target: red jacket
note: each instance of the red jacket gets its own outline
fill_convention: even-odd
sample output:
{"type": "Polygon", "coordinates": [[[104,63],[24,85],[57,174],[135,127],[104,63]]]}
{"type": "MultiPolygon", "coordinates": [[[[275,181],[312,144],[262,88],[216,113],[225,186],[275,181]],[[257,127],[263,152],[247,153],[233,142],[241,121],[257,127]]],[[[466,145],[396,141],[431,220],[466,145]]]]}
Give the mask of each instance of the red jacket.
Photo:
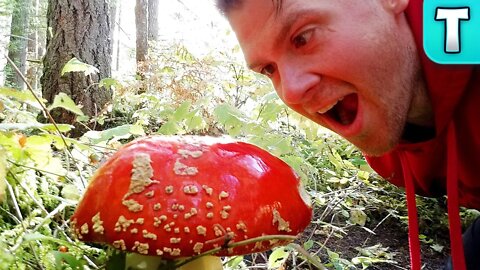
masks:
{"type": "MultiPolygon", "coordinates": [[[[409,220],[416,219],[416,210],[414,204],[414,193],[427,196],[436,196],[448,194],[451,243],[452,247],[452,256],[455,270],[465,268],[455,267],[457,259],[455,253],[461,250],[461,240],[458,213],[458,205],[480,209],[480,73],[479,66],[464,66],[442,65],[434,63],[427,58],[423,49],[422,16],[423,0],[411,0],[406,13],[416,40],[434,112],[436,134],[433,139],[419,143],[401,143],[392,151],[380,157],[366,157],[371,167],[383,177],[397,186],[406,187],[407,191],[407,202],[410,194],[409,208],[409,220]],[[450,176],[446,177],[449,169],[450,176]]],[[[418,232],[412,232],[412,226],[419,226],[410,222],[410,248],[418,239],[418,232]]]]}

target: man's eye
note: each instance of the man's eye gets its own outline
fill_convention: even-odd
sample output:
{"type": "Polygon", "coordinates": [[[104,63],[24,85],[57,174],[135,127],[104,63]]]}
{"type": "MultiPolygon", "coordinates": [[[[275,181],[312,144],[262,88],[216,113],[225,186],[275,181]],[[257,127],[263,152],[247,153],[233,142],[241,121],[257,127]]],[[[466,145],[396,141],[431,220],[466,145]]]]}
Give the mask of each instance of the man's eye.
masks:
{"type": "Polygon", "coordinates": [[[274,65],[270,64],[268,65],[267,65],[261,69],[260,73],[268,77],[271,77],[275,71],[275,69],[274,65]]]}
{"type": "Polygon", "coordinates": [[[310,29],[310,30],[305,31],[296,36],[292,39],[292,42],[296,49],[306,45],[309,41],[311,38],[313,34],[314,29],[310,29]]]}

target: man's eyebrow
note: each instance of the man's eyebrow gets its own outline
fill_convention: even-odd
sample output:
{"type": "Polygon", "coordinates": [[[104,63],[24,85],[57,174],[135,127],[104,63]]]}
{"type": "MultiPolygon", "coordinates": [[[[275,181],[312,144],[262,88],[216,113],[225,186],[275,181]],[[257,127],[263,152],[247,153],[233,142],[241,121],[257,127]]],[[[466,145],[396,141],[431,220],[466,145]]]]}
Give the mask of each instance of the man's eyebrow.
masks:
{"type": "MultiPolygon", "coordinates": [[[[276,22],[281,23],[280,29],[276,34],[274,39],[274,43],[272,43],[272,47],[282,43],[288,35],[296,21],[301,17],[305,16],[309,14],[312,14],[312,10],[308,9],[302,9],[291,12],[287,12],[283,8],[277,15],[276,19],[275,17],[276,22]]],[[[256,62],[250,63],[246,62],[249,69],[254,70],[262,64],[256,62]]]]}
{"type": "Polygon", "coordinates": [[[279,44],[287,37],[293,26],[298,20],[300,18],[312,13],[312,10],[306,9],[301,9],[288,13],[290,12],[281,12],[279,13],[277,18],[276,19],[282,24],[275,38],[275,40],[274,44],[279,44]]]}

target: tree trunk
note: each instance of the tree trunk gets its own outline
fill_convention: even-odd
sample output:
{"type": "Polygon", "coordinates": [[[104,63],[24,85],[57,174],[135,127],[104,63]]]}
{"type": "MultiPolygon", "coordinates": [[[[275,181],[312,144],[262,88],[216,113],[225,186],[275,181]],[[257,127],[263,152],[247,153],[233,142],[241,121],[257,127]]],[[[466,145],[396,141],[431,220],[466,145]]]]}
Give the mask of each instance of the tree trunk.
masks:
{"type": "Polygon", "coordinates": [[[148,0],[136,0],[135,12],[136,34],[136,57],[137,69],[136,73],[138,79],[141,83],[139,87],[139,93],[147,92],[148,85],[144,83],[148,69],[147,54],[148,56],[148,0]]]}
{"type": "Polygon", "coordinates": [[[121,1],[115,0],[110,0],[109,3],[110,24],[111,25],[110,34],[110,46],[111,58],[110,62],[112,65],[113,61],[114,43],[114,37],[115,29],[117,28],[116,23],[116,18],[118,6],[120,2],[121,1]]]}
{"type": "Polygon", "coordinates": [[[120,48],[121,44],[120,39],[120,33],[122,22],[122,8],[121,1],[118,1],[118,9],[117,7],[118,13],[118,25],[116,25],[115,30],[116,28],[117,37],[116,42],[117,42],[116,46],[115,65],[115,70],[118,71],[119,71],[120,65],[120,48]]]}
{"type": "Polygon", "coordinates": [[[8,52],[7,48],[9,43],[9,38],[11,26],[12,7],[7,3],[0,3],[0,14],[2,14],[0,17],[0,85],[5,85],[5,74],[6,70],[2,67],[6,67],[7,63],[6,56],[8,52]]]}
{"type": "MultiPolygon", "coordinates": [[[[18,0],[15,5],[12,16],[11,30],[9,47],[8,52],[8,56],[15,64],[23,75],[25,75],[26,71],[27,43],[28,39],[28,27],[29,9],[31,0],[18,0]]],[[[20,74],[16,73],[8,64],[6,70],[6,85],[20,89],[24,89],[25,84],[20,74]]]]}
{"type": "Polygon", "coordinates": [[[159,28],[159,20],[158,16],[159,6],[159,0],[148,0],[148,41],[150,45],[153,42],[157,42],[158,40],[159,28]]]}
{"type": "Polygon", "coordinates": [[[147,0],[136,0],[135,12],[136,34],[136,58],[137,64],[145,61],[147,56],[148,50],[148,22],[147,24],[148,16],[148,9],[147,0]]]}
{"type": "MultiPolygon", "coordinates": [[[[47,15],[47,23],[49,31],[47,31],[47,50],[43,61],[44,65],[44,73],[41,80],[43,95],[49,102],[53,101],[55,96],[60,92],[66,93],[79,105],[81,105],[84,113],[90,116],[97,115],[112,98],[112,93],[110,89],[99,89],[97,83],[103,78],[111,76],[111,52],[110,39],[111,23],[109,15],[109,7],[107,1],[95,0],[49,0],[47,15]],[[83,73],[77,72],[66,73],[64,76],[60,76],[63,67],[73,56],[81,61],[99,68],[99,73],[87,76],[83,73]]],[[[64,111],[54,113],[57,122],[74,123],[76,117],[64,111]]]]}
{"type": "Polygon", "coordinates": [[[31,29],[28,42],[28,59],[27,79],[29,83],[34,89],[38,88],[40,66],[41,46],[41,39],[39,34],[40,22],[39,16],[41,7],[40,0],[33,0],[32,3],[33,8],[30,22],[30,29],[31,29]]]}

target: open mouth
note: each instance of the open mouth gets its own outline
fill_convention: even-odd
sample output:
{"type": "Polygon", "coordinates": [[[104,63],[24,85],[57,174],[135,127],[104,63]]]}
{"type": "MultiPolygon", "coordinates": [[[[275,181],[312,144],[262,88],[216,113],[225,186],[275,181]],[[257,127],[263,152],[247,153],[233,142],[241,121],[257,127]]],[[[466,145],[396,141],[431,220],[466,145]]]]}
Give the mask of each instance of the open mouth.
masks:
{"type": "Polygon", "coordinates": [[[358,95],[353,93],[346,96],[342,99],[338,101],[335,105],[324,114],[336,122],[341,124],[341,125],[345,126],[349,125],[353,123],[356,117],[358,109],[358,95]]]}

